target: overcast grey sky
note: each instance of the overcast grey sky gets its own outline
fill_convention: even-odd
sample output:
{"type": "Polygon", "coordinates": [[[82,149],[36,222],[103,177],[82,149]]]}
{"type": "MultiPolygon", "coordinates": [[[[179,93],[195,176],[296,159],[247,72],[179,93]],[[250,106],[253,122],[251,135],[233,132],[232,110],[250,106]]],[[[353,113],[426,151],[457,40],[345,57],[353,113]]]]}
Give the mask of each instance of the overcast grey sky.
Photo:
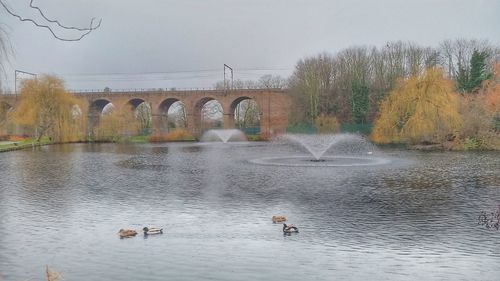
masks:
{"type": "MultiPolygon", "coordinates": [[[[351,45],[383,45],[386,41],[407,40],[423,45],[437,46],[444,39],[465,38],[486,39],[495,44],[500,44],[500,0],[420,0],[416,1],[398,0],[167,0],[144,0],[140,1],[122,0],[39,0],[34,2],[50,16],[70,25],[86,26],[92,17],[102,18],[102,26],[80,42],[62,42],[54,39],[48,31],[35,27],[29,23],[22,22],[0,11],[0,22],[7,25],[14,52],[10,65],[8,86],[13,89],[13,68],[32,72],[57,74],[65,79],[69,88],[133,88],[206,87],[222,79],[222,63],[230,64],[235,70],[235,79],[257,79],[260,75],[268,73],[286,76],[292,72],[295,64],[301,58],[326,51],[333,53],[351,45]],[[134,75],[125,75],[116,73],[134,73],[134,75]],[[141,76],[135,73],[149,73],[141,76]]],[[[4,0],[13,9],[22,15],[36,17],[36,13],[28,8],[30,0],[4,0]]]]}

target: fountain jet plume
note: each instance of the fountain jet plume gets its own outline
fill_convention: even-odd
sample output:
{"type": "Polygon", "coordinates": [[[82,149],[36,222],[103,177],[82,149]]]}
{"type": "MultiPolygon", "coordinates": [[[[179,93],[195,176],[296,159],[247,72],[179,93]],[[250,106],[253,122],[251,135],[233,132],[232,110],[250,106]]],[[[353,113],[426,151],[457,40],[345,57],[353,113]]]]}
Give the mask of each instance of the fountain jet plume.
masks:
{"type": "Polygon", "coordinates": [[[247,141],[247,139],[245,135],[242,131],[235,129],[212,129],[214,130],[210,130],[203,134],[201,138],[202,143],[203,142],[212,142],[217,141],[221,142],[226,143],[230,141],[247,141]]]}

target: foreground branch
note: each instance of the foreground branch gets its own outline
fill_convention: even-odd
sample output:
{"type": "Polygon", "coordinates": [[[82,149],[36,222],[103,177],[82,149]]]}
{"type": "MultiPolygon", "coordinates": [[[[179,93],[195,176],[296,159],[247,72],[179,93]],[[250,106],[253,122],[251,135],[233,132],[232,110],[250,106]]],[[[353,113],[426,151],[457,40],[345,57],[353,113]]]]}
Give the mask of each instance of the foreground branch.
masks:
{"type": "Polygon", "coordinates": [[[25,18],[15,13],[11,10],[8,7],[2,0],[0,0],[1,6],[11,15],[24,22],[24,21],[33,23],[37,27],[45,28],[50,31],[54,38],[63,41],[79,41],[89,34],[94,30],[100,27],[102,19],[98,21],[98,24],[94,26],[95,17],[91,19],[90,24],[88,28],[82,28],[70,26],[63,25],[57,20],[51,19],[47,17],[39,7],[33,4],[33,0],[30,1],[30,7],[37,10],[40,14],[47,22],[56,24],[60,27],[64,29],[71,30],[77,30],[83,32],[79,37],[71,39],[61,37],[57,35],[51,27],[45,24],[38,23],[38,22],[30,18],[25,18]]]}

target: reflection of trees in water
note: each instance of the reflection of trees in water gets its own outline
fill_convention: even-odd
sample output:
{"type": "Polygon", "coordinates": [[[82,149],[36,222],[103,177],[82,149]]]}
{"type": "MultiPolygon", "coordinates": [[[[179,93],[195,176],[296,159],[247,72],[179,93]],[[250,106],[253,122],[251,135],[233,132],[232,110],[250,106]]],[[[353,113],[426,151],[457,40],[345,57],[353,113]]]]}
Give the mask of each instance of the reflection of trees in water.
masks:
{"type": "Polygon", "coordinates": [[[199,152],[203,149],[199,146],[189,146],[185,147],[182,147],[181,150],[182,152],[195,153],[199,152]]]}
{"type": "Polygon", "coordinates": [[[139,156],[135,157],[133,157],[129,159],[121,161],[115,164],[117,165],[117,166],[129,169],[136,170],[150,170],[160,172],[168,172],[170,166],[161,162],[162,161],[151,161],[151,157],[139,156]]]}
{"type": "Polygon", "coordinates": [[[456,209],[460,204],[461,196],[457,196],[453,181],[449,176],[441,170],[434,168],[426,167],[422,167],[415,171],[408,171],[407,176],[402,176],[401,172],[392,175],[388,174],[381,175],[379,178],[380,185],[386,188],[385,192],[376,194],[379,199],[377,209],[389,215],[393,215],[392,220],[405,223],[405,220],[416,220],[421,222],[428,221],[437,221],[441,220],[444,225],[451,223],[443,218],[456,216],[456,209]]]}
{"type": "MultiPolygon", "coordinates": [[[[69,215],[73,200],[80,200],[74,193],[74,178],[79,177],[79,173],[75,166],[76,154],[72,153],[74,147],[70,145],[64,146],[55,145],[48,148],[49,152],[36,152],[26,151],[20,152],[29,157],[12,157],[10,164],[17,168],[9,175],[19,181],[16,185],[23,199],[30,203],[25,205],[26,209],[25,212],[34,214],[43,213],[48,213],[64,215],[69,215]]],[[[38,150],[45,150],[42,147],[38,150]]]]}

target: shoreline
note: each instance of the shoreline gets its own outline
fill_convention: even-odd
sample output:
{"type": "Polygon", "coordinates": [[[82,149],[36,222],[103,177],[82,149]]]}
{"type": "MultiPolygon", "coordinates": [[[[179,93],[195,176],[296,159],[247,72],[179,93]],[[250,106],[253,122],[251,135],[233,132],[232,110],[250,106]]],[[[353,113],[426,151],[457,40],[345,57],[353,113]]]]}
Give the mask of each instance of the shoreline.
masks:
{"type": "MultiPolygon", "coordinates": [[[[0,153],[3,153],[21,150],[25,150],[31,148],[38,148],[43,146],[52,145],[77,144],[151,144],[174,143],[196,143],[201,141],[191,140],[180,140],[178,141],[148,142],[124,141],[82,141],[72,142],[56,143],[44,142],[36,144],[30,143],[19,144],[19,142],[14,142],[10,144],[2,145],[0,144],[0,153]]],[[[467,151],[476,152],[480,151],[491,152],[500,151],[497,149],[457,149],[445,144],[434,144],[422,145],[424,144],[414,145],[403,144],[386,144],[376,145],[381,148],[408,150],[411,151],[434,152],[463,152],[467,151]]],[[[257,142],[261,142],[264,140],[254,141],[257,142]]]]}
{"type": "Polygon", "coordinates": [[[18,142],[13,142],[12,144],[4,145],[0,145],[0,153],[9,152],[20,150],[24,150],[30,148],[34,148],[43,146],[47,145],[51,145],[53,143],[40,143],[36,144],[30,143],[19,144],[18,142]]]}

